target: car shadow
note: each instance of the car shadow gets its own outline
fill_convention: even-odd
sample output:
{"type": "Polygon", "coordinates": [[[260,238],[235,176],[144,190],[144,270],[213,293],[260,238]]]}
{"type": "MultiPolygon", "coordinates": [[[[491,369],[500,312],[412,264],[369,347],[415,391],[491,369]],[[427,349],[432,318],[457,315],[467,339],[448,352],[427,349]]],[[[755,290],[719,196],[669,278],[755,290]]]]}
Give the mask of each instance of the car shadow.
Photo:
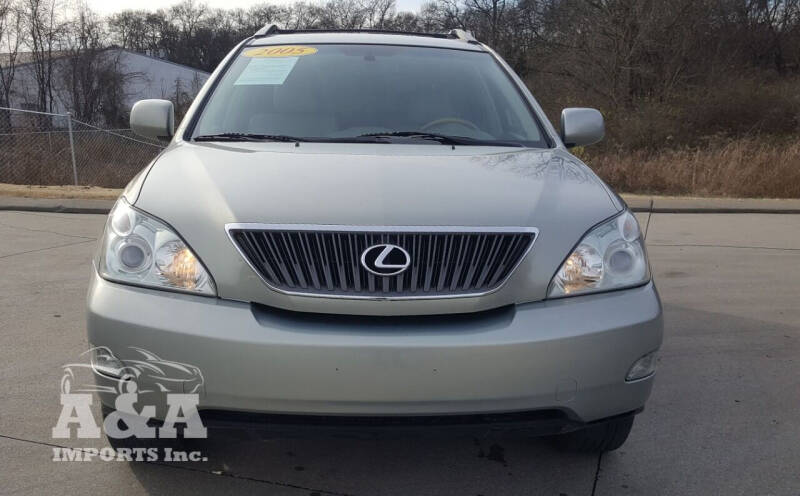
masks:
{"type": "MultiPolygon", "coordinates": [[[[294,489],[299,494],[495,494],[528,493],[530,488],[539,488],[543,493],[576,494],[577,488],[589,488],[596,471],[597,456],[558,452],[544,439],[461,438],[343,439],[334,438],[302,439],[237,439],[229,434],[220,438],[212,433],[208,439],[187,442],[183,449],[201,452],[206,461],[167,463],[175,469],[186,469],[262,483],[266,492],[294,489]]],[[[132,463],[131,469],[150,492],[159,492],[159,479],[168,476],[169,471],[162,471],[158,478],[151,477],[152,471],[161,469],[149,463],[132,463]]]]}

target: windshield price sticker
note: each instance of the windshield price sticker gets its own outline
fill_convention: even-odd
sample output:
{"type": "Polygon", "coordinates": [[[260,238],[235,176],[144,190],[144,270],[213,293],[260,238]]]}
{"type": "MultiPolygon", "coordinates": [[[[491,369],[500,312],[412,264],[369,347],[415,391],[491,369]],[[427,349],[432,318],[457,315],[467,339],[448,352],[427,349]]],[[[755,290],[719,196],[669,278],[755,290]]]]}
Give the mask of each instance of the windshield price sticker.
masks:
{"type": "Polygon", "coordinates": [[[297,57],[283,57],[279,58],[255,58],[250,61],[234,84],[235,86],[252,85],[282,85],[294,67],[298,59],[297,57]]]}

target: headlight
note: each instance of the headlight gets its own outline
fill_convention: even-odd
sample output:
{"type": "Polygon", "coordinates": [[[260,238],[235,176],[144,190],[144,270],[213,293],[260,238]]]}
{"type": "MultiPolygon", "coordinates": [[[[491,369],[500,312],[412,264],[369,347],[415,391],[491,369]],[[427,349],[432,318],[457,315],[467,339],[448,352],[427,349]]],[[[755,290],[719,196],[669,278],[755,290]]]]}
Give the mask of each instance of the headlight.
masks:
{"type": "Polygon", "coordinates": [[[209,274],[192,251],[174,231],[162,222],[130,206],[124,198],[120,198],[109,215],[99,253],[98,268],[100,275],[104,278],[112,281],[129,284],[197,293],[208,295],[216,295],[214,284],[209,274]]]}
{"type": "Polygon", "coordinates": [[[638,222],[632,213],[626,211],[616,217],[596,227],[586,235],[565,261],[552,280],[547,297],[560,297],[637,286],[645,283],[650,280],[649,266],[638,222]]]}

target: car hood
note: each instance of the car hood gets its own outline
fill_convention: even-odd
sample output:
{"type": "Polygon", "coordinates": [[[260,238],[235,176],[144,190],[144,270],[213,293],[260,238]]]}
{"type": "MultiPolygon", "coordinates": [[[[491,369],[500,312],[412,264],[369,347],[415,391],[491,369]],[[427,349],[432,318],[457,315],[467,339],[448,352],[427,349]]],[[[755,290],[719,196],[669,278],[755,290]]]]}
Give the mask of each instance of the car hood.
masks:
{"type": "Polygon", "coordinates": [[[471,311],[544,298],[550,278],[581,236],[593,225],[615,214],[621,206],[595,173],[563,150],[542,150],[424,145],[369,145],[268,143],[200,144],[181,142],[170,147],[157,161],[144,179],[135,205],[174,226],[212,273],[220,297],[303,311],[368,314],[420,314],[471,311]],[[499,291],[480,297],[392,302],[314,298],[283,295],[268,289],[241,257],[226,234],[226,223],[325,224],[362,226],[491,226],[536,227],[540,233],[531,252],[499,291]]]}

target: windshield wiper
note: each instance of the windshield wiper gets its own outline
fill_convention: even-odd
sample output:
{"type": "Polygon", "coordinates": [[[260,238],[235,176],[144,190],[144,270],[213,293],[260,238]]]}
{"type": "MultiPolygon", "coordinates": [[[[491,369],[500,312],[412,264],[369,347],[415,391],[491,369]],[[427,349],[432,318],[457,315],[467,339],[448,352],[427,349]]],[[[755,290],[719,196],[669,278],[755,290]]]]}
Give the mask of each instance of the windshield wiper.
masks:
{"type": "Polygon", "coordinates": [[[370,133],[352,137],[334,138],[305,138],[286,135],[279,135],[231,132],[198,136],[194,137],[194,141],[256,142],[272,141],[281,142],[348,142],[357,143],[372,142],[385,143],[392,138],[404,138],[434,141],[446,145],[489,146],[503,146],[520,147],[524,145],[514,142],[491,140],[482,140],[458,136],[454,136],[418,131],[398,131],[385,133],[370,133]]]}
{"type": "Polygon", "coordinates": [[[202,135],[194,137],[194,141],[235,141],[239,142],[252,141],[259,142],[266,141],[289,142],[309,141],[307,139],[303,138],[285,135],[255,134],[257,133],[243,133],[230,132],[225,133],[206,135],[202,135]]]}
{"type": "Polygon", "coordinates": [[[459,136],[454,136],[418,131],[394,131],[396,132],[378,133],[369,133],[360,135],[356,138],[388,138],[399,137],[435,141],[445,145],[487,146],[499,146],[524,147],[520,143],[498,140],[484,140],[459,136]]]}

